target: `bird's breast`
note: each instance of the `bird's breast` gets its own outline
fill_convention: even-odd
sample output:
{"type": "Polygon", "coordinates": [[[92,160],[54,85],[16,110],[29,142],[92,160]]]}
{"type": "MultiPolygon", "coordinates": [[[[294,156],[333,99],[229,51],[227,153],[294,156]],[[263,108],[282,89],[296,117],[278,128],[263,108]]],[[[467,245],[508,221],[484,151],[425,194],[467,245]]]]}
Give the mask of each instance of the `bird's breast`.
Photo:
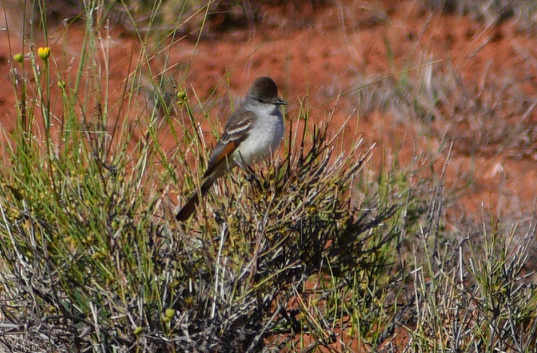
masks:
{"type": "Polygon", "coordinates": [[[235,160],[240,164],[244,162],[249,165],[269,156],[279,147],[284,134],[284,127],[282,117],[278,110],[277,114],[258,114],[258,118],[249,133],[248,138],[241,143],[235,152],[234,155],[235,160]]]}

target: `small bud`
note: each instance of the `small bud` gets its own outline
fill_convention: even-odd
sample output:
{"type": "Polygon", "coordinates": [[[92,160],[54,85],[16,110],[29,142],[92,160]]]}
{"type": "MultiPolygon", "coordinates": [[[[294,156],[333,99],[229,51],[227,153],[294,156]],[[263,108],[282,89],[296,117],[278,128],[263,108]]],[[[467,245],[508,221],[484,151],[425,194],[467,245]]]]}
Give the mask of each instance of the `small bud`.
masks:
{"type": "Polygon", "coordinates": [[[45,61],[49,58],[51,50],[49,47],[39,47],[37,51],[38,56],[44,61],[45,61]]]}
{"type": "Polygon", "coordinates": [[[64,89],[66,86],[66,82],[63,80],[59,80],[57,83],[58,87],[62,89],[64,89]]]}
{"type": "Polygon", "coordinates": [[[165,312],[165,316],[171,319],[174,315],[175,314],[175,310],[171,308],[167,308],[165,312]]]}
{"type": "Polygon", "coordinates": [[[194,298],[191,296],[186,296],[184,299],[184,300],[186,307],[190,308],[191,307],[194,305],[194,298]]]}
{"type": "Polygon", "coordinates": [[[13,57],[13,58],[16,62],[20,63],[22,62],[24,58],[23,54],[19,53],[16,53],[13,57]]]}
{"type": "Polygon", "coordinates": [[[183,101],[186,100],[187,96],[186,92],[184,91],[178,91],[177,93],[177,97],[179,101],[183,101]]]}
{"type": "Polygon", "coordinates": [[[138,327],[140,326],[136,327],[134,330],[134,334],[136,335],[138,335],[145,329],[142,327],[138,327]]]}

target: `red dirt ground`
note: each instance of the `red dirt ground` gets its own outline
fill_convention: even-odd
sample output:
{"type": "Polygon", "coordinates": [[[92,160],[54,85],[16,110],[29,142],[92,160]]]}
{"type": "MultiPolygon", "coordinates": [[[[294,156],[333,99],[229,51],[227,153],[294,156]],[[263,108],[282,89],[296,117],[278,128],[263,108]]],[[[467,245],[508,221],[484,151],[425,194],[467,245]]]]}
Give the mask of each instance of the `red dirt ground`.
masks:
{"type": "MultiPolygon", "coordinates": [[[[535,73],[537,69],[537,43],[529,34],[519,31],[513,19],[491,27],[458,14],[443,14],[424,10],[414,1],[388,1],[370,2],[342,1],[337,4],[313,9],[307,6],[300,8],[290,5],[264,8],[262,19],[254,30],[232,29],[196,44],[191,40],[181,40],[171,47],[169,62],[175,67],[169,72],[179,76],[191,65],[183,80],[187,90],[196,93],[202,101],[209,99],[209,90],[222,84],[223,77],[227,74],[232,94],[236,97],[243,95],[250,82],[259,75],[270,75],[275,79],[289,103],[287,114],[289,123],[293,124],[299,108],[299,100],[307,96],[314,107],[364,82],[363,78],[383,77],[436,60],[444,60],[435,66],[435,74],[448,70],[450,66],[467,81],[479,84],[489,72],[500,78],[504,75],[510,78],[521,92],[531,97],[536,95],[535,73]],[[388,42],[392,53],[387,55],[388,42]]],[[[519,214],[525,206],[530,213],[537,194],[535,153],[525,154],[524,158],[513,158],[513,148],[497,153],[492,145],[469,154],[453,150],[446,174],[446,186],[452,190],[469,181],[471,186],[463,190],[458,208],[461,214],[479,214],[482,208],[493,213],[519,214]]],[[[345,129],[351,134],[355,130],[364,135],[367,146],[374,142],[379,144],[371,168],[375,171],[384,157],[384,163],[395,157],[407,165],[416,154],[424,154],[439,173],[447,154],[446,149],[439,151],[440,138],[422,135],[427,126],[409,116],[402,119],[374,110],[365,116],[353,115],[345,129]],[[392,153],[400,150],[396,157],[392,153]]],[[[110,83],[112,97],[119,97],[129,66],[139,52],[138,41],[117,26],[111,30],[110,83]]],[[[3,83],[0,87],[0,122],[8,131],[14,124],[14,91],[9,81],[10,54],[5,50],[0,58],[0,76],[3,83]]],[[[334,132],[359,103],[355,93],[340,98],[333,125],[334,132]]],[[[79,53],[76,48],[83,38],[83,28],[75,26],[69,28],[69,44],[74,49],[61,56],[55,51],[56,59],[60,63],[78,59],[79,53]]],[[[229,111],[227,93],[219,89],[213,119],[224,120],[229,111]]],[[[316,122],[324,119],[332,106],[331,102],[312,111],[311,115],[316,122]]],[[[452,127],[451,136],[456,136],[468,126],[463,117],[452,127]]],[[[53,49],[62,33],[62,27],[51,30],[50,39],[53,49]]],[[[537,116],[531,109],[525,121],[536,122],[537,116]]],[[[14,53],[19,47],[13,35],[10,42],[14,53]]],[[[5,35],[1,39],[2,48],[10,48],[5,35]]],[[[506,118],[513,125],[521,116],[506,118]]],[[[160,70],[155,62],[152,69],[160,70]]]]}

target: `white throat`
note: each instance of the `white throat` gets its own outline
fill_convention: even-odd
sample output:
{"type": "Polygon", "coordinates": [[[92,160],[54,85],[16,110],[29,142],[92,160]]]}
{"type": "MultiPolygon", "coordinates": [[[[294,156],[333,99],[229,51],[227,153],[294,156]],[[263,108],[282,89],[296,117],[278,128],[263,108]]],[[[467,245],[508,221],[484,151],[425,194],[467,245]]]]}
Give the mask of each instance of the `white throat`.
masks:
{"type": "Polygon", "coordinates": [[[244,108],[255,113],[259,115],[281,115],[279,109],[279,105],[269,103],[265,103],[249,98],[247,98],[244,103],[244,108]]]}

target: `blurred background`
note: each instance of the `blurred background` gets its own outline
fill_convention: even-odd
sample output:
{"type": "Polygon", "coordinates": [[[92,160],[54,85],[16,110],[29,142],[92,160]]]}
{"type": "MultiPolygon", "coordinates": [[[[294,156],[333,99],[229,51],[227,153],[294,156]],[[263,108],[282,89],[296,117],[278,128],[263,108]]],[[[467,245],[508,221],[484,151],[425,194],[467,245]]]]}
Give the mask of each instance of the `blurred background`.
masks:
{"type": "MultiPolygon", "coordinates": [[[[212,106],[211,117],[197,116],[207,132],[211,121],[224,120],[231,111],[230,104],[240,98],[255,77],[265,75],[273,76],[288,102],[287,124],[301,125],[295,120],[302,100],[307,96],[313,121],[320,121],[337,104],[332,128],[337,132],[339,124],[348,119],[345,129],[379,145],[372,165],[391,164],[394,159],[405,165],[412,163],[419,176],[430,178],[439,173],[450,151],[450,161],[446,171],[446,183],[453,201],[450,211],[456,219],[479,216],[483,207],[502,216],[520,220],[531,214],[537,191],[535,161],[537,157],[537,115],[535,111],[537,56],[534,36],[537,19],[535,2],[527,0],[505,1],[496,0],[372,1],[340,0],[281,1],[184,1],[168,0],[161,3],[156,14],[152,10],[155,4],[149,1],[104,2],[93,14],[92,22],[103,23],[109,45],[110,95],[119,97],[124,78],[140,51],[151,52],[151,60],[145,63],[151,70],[147,80],[148,99],[156,88],[149,82],[159,77],[158,89],[172,97],[178,89],[195,95],[200,103],[195,106],[197,113],[203,111],[202,103],[212,106]],[[139,38],[150,38],[146,47],[141,47],[139,38]]],[[[83,42],[85,17],[83,1],[46,1],[48,41],[53,50],[62,48],[62,59],[57,64],[67,67],[80,59],[79,45],[83,42]]],[[[0,26],[10,28],[9,36],[1,36],[3,51],[0,69],[5,83],[9,80],[9,48],[13,53],[19,47],[22,32],[41,28],[41,12],[33,2],[4,0],[0,26]]],[[[0,89],[0,122],[7,127],[13,123],[12,87],[4,83],[0,89]]]]}

